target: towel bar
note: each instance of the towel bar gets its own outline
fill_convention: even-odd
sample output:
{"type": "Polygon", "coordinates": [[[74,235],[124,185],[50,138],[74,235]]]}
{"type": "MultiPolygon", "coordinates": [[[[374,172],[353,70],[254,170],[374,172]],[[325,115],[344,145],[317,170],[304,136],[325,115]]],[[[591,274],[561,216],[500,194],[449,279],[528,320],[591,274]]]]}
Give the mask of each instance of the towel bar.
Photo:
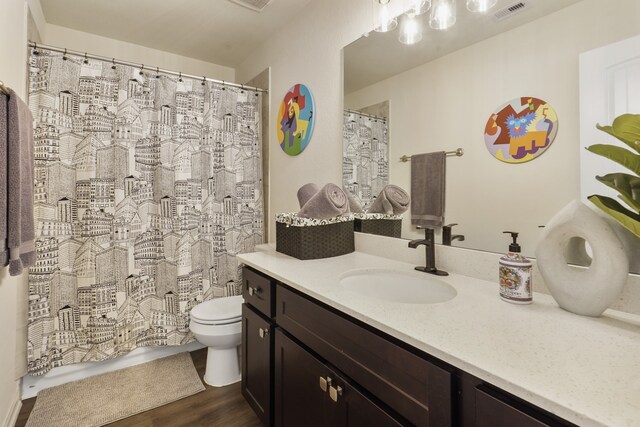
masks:
{"type": "MultiPolygon", "coordinates": [[[[463,156],[464,152],[463,148],[459,148],[453,151],[448,151],[444,153],[448,156],[459,156],[457,157],[463,156]]],[[[403,155],[400,159],[401,162],[408,162],[411,158],[411,156],[403,155]]]]}

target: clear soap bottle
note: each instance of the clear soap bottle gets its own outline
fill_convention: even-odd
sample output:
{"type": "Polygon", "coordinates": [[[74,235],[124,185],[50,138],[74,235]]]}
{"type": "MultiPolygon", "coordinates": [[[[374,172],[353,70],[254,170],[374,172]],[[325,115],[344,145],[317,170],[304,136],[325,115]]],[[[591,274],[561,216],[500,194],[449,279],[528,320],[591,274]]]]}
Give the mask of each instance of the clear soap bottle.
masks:
{"type": "Polygon", "coordinates": [[[499,259],[499,265],[500,298],[505,301],[517,304],[530,304],[532,301],[532,262],[520,254],[521,250],[520,246],[517,242],[518,232],[506,231],[502,233],[510,234],[513,240],[509,247],[509,252],[499,259]]]}

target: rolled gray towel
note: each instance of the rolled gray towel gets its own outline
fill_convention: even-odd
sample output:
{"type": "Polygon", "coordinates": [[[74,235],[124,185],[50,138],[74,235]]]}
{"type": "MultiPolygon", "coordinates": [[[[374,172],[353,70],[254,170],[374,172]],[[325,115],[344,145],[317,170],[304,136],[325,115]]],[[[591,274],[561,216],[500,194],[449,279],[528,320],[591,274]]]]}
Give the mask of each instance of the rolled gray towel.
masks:
{"type": "Polygon", "coordinates": [[[299,203],[301,209],[304,205],[321,189],[318,185],[314,183],[307,183],[299,188],[297,192],[297,196],[299,203]]]}
{"type": "Polygon", "coordinates": [[[349,208],[350,212],[355,213],[363,213],[363,210],[361,202],[348,190],[343,186],[343,191],[347,197],[349,205],[349,208]]]}
{"type": "Polygon", "coordinates": [[[394,185],[387,185],[382,190],[369,209],[367,213],[376,213],[393,214],[398,215],[403,213],[408,209],[410,201],[410,197],[408,193],[399,187],[394,185]]]}
{"type": "Polygon", "coordinates": [[[329,183],[322,188],[312,197],[307,201],[298,214],[298,216],[306,218],[327,219],[335,217],[347,213],[349,209],[349,205],[347,197],[343,191],[335,184],[329,183]]]}

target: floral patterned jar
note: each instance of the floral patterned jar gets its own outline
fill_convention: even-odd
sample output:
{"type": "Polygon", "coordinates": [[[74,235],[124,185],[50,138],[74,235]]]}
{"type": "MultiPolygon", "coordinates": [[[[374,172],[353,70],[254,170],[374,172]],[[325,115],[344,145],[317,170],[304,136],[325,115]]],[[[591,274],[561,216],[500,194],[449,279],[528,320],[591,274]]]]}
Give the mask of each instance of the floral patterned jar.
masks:
{"type": "Polygon", "coordinates": [[[505,301],[518,304],[530,304],[532,301],[532,263],[520,254],[520,246],[516,243],[517,233],[511,232],[505,232],[512,234],[514,241],[509,247],[509,252],[499,259],[499,269],[500,297],[505,301]]]}

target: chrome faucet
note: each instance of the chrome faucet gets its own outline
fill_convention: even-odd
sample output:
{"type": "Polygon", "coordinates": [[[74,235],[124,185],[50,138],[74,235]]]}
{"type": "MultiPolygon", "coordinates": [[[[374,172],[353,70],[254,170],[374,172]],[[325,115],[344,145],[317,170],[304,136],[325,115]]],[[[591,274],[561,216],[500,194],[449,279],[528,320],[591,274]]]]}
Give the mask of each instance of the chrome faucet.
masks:
{"type": "Polygon", "coordinates": [[[425,265],[424,267],[420,266],[415,267],[415,270],[421,271],[423,272],[440,276],[446,276],[449,274],[445,271],[439,270],[435,267],[435,247],[434,230],[430,228],[425,228],[425,239],[420,239],[412,240],[407,244],[411,248],[416,248],[421,245],[425,245],[426,256],[425,265]]]}
{"type": "Polygon", "coordinates": [[[462,241],[466,240],[464,235],[453,235],[451,234],[452,230],[452,227],[457,225],[459,224],[455,223],[453,224],[449,224],[442,227],[442,244],[447,246],[451,246],[452,241],[457,240],[462,241]]]}

